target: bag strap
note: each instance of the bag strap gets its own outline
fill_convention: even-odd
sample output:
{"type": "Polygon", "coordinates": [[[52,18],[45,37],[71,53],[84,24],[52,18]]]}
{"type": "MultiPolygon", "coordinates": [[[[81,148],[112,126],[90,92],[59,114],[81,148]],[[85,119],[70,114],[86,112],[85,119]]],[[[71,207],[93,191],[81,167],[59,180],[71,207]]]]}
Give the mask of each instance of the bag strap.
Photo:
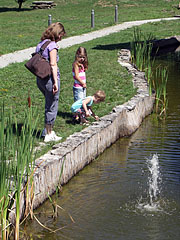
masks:
{"type": "Polygon", "coordinates": [[[50,43],[52,41],[46,41],[41,47],[39,51],[40,54],[42,54],[45,49],[50,43]]]}

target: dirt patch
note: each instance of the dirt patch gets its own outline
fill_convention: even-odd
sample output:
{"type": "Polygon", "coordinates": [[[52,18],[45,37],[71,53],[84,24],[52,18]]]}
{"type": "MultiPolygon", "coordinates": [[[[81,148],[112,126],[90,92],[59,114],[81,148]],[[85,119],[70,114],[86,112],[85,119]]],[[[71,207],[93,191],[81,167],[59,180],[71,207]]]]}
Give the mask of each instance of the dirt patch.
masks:
{"type": "Polygon", "coordinates": [[[108,7],[113,7],[114,5],[109,2],[101,0],[99,0],[98,3],[95,4],[95,6],[108,7]]]}
{"type": "Polygon", "coordinates": [[[124,7],[137,7],[139,5],[135,4],[124,4],[124,7]]]}

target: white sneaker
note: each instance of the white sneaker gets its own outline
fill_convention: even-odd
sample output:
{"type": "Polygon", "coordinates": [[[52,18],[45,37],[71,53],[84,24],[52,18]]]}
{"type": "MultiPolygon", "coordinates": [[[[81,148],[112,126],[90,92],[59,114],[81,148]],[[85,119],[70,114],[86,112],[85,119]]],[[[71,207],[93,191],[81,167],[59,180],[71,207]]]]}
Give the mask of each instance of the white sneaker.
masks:
{"type": "Polygon", "coordinates": [[[54,133],[56,132],[52,131],[51,134],[46,134],[44,140],[44,142],[56,141],[60,141],[62,138],[63,137],[59,137],[54,133]]]}
{"type": "MultiPolygon", "coordinates": [[[[46,128],[44,128],[41,134],[41,137],[45,137],[47,135],[47,131],[46,128]]],[[[53,132],[52,130],[51,133],[55,134],[54,130],[53,132]]]]}
{"type": "Polygon", "coordinates": [[[57,136],[53,130],[51,133],[53,135],[54,139],[54,141],[59,141],[63,138],[58,136],[57,136]]]}

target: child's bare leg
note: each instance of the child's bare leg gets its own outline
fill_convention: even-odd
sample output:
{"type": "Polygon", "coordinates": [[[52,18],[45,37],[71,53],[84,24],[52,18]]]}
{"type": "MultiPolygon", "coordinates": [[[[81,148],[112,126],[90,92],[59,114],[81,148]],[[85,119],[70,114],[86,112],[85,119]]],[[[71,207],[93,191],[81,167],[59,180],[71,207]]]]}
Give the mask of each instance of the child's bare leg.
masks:
{"type": "Polygon", "coordinates": [[[85,113],[81,113],[80,117],[80,121],[83,125],[83,123],[88,123],[88,121],[85,116],[85,113]]]}
{"type": "Polygon", "coordinates": [[[91,108],[87,107],[90,115],[91,117],[92,113],[91,108]]]}
{"type": "Polygon", "coordinates": [[[46,124],[45,125],[45,126],[47,134],[51,134],[52,129],[52,125],[46,124]]]}

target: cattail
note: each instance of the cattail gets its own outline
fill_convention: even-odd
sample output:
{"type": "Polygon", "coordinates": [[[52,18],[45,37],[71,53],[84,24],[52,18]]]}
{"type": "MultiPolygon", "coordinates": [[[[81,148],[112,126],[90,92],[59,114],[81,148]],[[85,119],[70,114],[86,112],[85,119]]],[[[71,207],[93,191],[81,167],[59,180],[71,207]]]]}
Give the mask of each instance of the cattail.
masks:
{"type": "Polygon", "coordinates": [[[31,105],[31,99],[29,91],[28,92],[28,106],[30,109],[31,105]]]}

